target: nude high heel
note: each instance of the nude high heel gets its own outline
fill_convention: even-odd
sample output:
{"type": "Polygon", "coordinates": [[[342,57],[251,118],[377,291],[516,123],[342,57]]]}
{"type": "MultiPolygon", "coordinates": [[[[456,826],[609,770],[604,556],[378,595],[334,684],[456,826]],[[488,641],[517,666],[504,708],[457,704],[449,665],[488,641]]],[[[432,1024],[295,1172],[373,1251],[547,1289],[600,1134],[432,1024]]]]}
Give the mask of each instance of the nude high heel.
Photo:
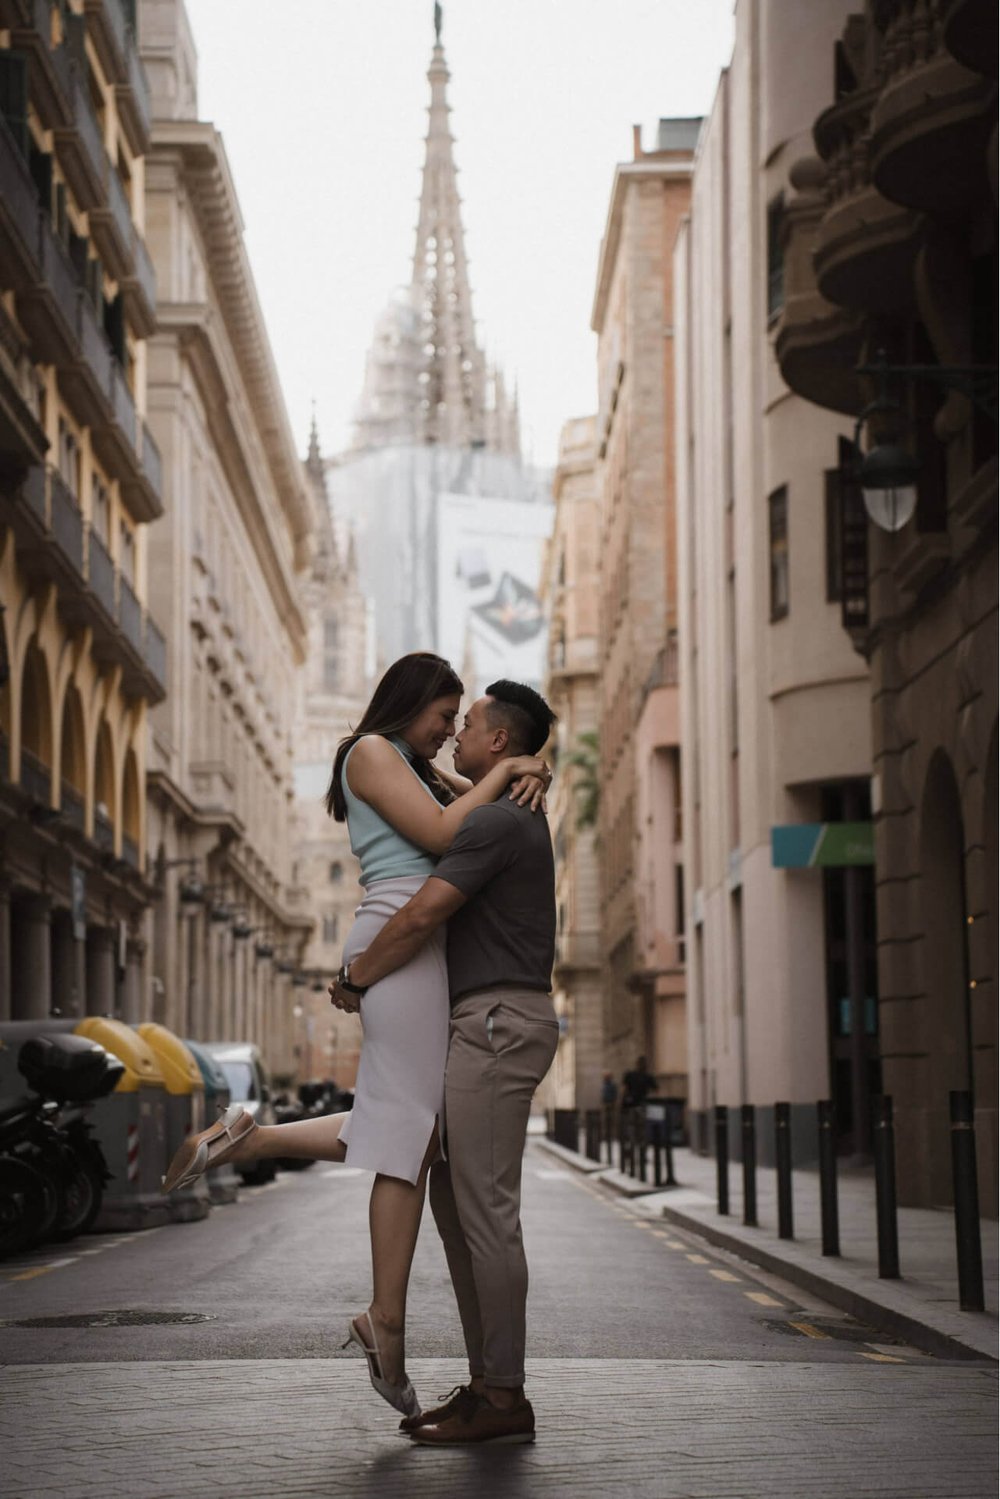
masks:
{"type": "Polygon", "coordinates": [[[353,1343],[360,1347],[366,1357],[370,1380],[377,1393],[402,1415],[408,1417],[420,1416],[421,1410],[417,1397],[409,1378],[405,1378],[401,1385],[394,1385],[382,1377],[382,1363],[374,1326],[370,1316],[363,1314],[367,1319],[372,1342],[371,1348],[367,1345],[358,1325],[359,1319],[354,1319],[349,1323],[347,1340],[342,1346],[345,1350],[353,1343]]]}
{"type": "Polygon", "coordinates": [[[162,1191],[166,1193],[193,1184],[208,1168],[224,1164],[231,1156],[237,1145],[258,1127],[239,1102],[230,1105],[214,1126],[199,1135],[191,1137],[178,1148],[162,1181],[162,1191]]]}

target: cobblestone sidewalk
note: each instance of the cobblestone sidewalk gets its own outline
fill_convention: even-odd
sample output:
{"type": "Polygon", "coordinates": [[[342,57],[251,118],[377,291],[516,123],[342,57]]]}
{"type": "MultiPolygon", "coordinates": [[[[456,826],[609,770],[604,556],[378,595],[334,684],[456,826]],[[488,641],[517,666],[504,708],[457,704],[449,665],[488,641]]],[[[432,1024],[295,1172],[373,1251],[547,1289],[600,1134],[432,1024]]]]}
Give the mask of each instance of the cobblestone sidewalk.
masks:
{"type": "MultiPolygon", "coordinates": [[[[360,1360],[295,1360],[7,1366],[0,1373],[3,1499],[296,1499],[314,1496],[355,1499],[588,1499],[613,1495],[644,1499],[982,1499],[995,1495],[995,1378],[986,1366],[876,1366],[594,1359],[533,1361],[528,1372],[540,1430],[535,1446],[441,1452],[415,1447],[395,1433],[395,1415],[370,1392],[360,1360]]],[[[457,1361],[413,1360],[410,1370],[425,1401],[447,1390],[462,1371],[457,1361]]]]}

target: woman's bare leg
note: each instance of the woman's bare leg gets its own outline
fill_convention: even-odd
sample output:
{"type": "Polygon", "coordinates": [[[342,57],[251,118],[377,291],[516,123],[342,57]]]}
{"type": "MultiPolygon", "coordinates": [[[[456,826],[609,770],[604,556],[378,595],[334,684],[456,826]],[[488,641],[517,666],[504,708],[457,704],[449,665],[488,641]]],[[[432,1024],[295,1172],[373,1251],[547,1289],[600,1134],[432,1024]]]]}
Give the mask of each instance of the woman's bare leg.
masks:
{"type": "Polygon", "coordinates": [[[423,1209],[428,1169],[439,1153],[438,1129],[435,1125],[416,1183],[378,1174],[372,1189],[369,1212],[373,1268],[373,1298],[367,1316],[374,1329],[382,1359],[382,1376],[392,1384],[401,1384],[405,1369],[404,1332],[408,1281],[423,1209]]]}
{"type": "Polygon", "coordinates": [[[340,1113],[278,1125],[260,1126],[251,1132],[239,1143],[230,1160],[237,1164],[268,1157],[288,1157],[321,1160],[342,1163],[346,1155],[346,1145],[340,1141],[340,1132],[349,1113],[340,1113]]]}

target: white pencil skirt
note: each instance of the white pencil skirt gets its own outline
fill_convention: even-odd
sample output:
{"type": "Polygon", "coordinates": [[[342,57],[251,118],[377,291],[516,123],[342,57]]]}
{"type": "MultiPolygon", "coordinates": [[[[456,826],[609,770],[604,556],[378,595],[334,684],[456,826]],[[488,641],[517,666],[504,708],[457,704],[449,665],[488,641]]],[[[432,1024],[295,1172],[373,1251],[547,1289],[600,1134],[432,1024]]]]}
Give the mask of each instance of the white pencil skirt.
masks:
{"type": "MultiPolygon", "coordinates": [[[[360,1015],[363,1032],[354,1103],[341,1132],[347,1164],[415,1183],[436,1121],[444,1121],[444,1078],[449,1036],[449,998],[446,958],[446,932],[442,926],[411,961],[369,988],[361,1000],[360,1015]]],[[[349,962],[366,949],[389,919],[423,886],[425,876],[413,876],[383,881],[368,887],[345,943],[344,962],[349,962]]]]}

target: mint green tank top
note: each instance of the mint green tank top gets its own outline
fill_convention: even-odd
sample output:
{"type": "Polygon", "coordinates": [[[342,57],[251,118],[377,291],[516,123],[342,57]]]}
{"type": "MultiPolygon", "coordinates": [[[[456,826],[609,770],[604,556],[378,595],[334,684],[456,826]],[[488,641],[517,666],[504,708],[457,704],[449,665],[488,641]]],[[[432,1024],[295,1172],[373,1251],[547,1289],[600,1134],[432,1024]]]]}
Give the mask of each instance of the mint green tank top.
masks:
{"type": "MultiPolygon", "coordinates": [[[[344,761],[341,774],[347,812],[347,822],[351,847],[360,864],[360,882],[365,889],[380,881],[412,876],[426,876],[432,873],[437,862],[436,858],[408,840],[394,828],[371,806],[352,792],[347,781],[347,765],[356,745],[352,747],[344,761]]],[[[409,767],[416,786],[439,806],[433,793],[412,767],[409,746],[403,741],[383,735],[409,767]]]]}

